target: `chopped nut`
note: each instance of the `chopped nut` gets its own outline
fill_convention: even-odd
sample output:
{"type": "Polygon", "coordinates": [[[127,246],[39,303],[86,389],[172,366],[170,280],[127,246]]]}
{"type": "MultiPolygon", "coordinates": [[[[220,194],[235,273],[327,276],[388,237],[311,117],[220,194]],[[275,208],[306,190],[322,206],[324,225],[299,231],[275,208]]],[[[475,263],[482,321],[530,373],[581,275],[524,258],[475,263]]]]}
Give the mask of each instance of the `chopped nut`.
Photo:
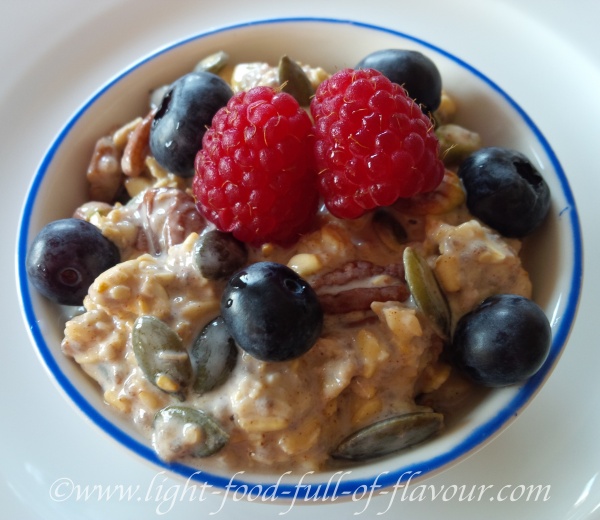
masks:
{"type": "Polygon", "coordinates": [[[391,307],[387,307],[383,311],[386,323],[391,330],[396,334],[404,334],[408,332],[411,336],[421,336],[423,332],[420,324],[413,310],[411,309],[402,309],[391,307]]]}
{"type": "Polygon", "coordinates": [[[308,254],[307,253],[294,255],[288,262],[288,266],[295,271],[298,275],[303,277],[311,275],[317,272],[322,268],[322,264],[318,256],[314,254],[308,254]]]}
{"type": "Polygon", "coordinates": [[[127,397],[119,395],[119,393],[115,390],[108,390],[104,392],[104,399],[107,403],[120,411],[124,413],[129,413],[131,409],[131,402],[127,397]]]}
{"type": "Polygon", "coordinates": [[[156,379],[156,386],[162,390],[169,393],[174,393],[180,390],[180,386],[178,383],[168,376],[164,374],[160,374],[156,379]]]}
{"type": "Polygon", "coordinates": [[[263,244],[261,248],[261,252],[265,257],[269,257],[273,253],[275,248],[273,244],[271,243],[265,243],[267,244],[263,244]]]}
{"type": "Polygon", "coordinates": [[[201,427],[198,425],[190,423],[186,423],[183,428],[182,432],[183,442],[187,445],[191,446],[199,444],[204,439],[204,433],[201,427]]]}

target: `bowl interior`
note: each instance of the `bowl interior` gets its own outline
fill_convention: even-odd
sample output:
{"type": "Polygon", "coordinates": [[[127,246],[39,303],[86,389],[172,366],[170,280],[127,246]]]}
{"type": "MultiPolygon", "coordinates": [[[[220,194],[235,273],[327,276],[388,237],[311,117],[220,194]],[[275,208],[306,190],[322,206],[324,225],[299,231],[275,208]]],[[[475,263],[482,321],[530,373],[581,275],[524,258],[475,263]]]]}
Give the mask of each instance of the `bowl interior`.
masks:
{"type": "Polygon", "coordinates": [[[283,498],[297,492],[298,479],[315,485],[310,493],[324,496],[335,492],[325,486],[316,489],[316,483],[332,482],[341,473],[334,471],[305,476],[240,473],[234,476],[206,462],[200,475],[196,469],[179,464],[166,465],[158,459],[147,441],[105,405],[95,383],[59,351],[63,332],[61,311],[37,294],[28,284],[25,272],[25,257],[29,242],[47,222],[67,216],[86,199],[85,171],[97,137],[147,111],[147,92],[190,71],[200,58],[220,50],[228,51],[233,62],[264,61],[275,63],[284,52],[300,62],[322,66],[330,72],[353,65],[370,52],[389,47],[418,49],[435,61],[442,75],[444,87],[458,103],[458,123],[480,132],[484,145],[497,145],[515,148],[529,156],[548,182],[553,198],[551,213],[542,230],[525,244],[524,257],[535,287],[534,297],[551,319],[553,339],[550,355],[544,367],[524,385],[495,390],[450,423],[442,435],[414,449],[352,468],[337,481],[336,495],[346,495],[375,480],[383,487],[413,477],[412,482],[439,471],[485,444],[507,425],[540,388],[559,358],[573,322],[581,288],[582,262],[580,230],[575,204],[565,175],[551,147],[527,114],[495,83],[454,55],[410,36],[386,29],[344,20],[304,19],[260,21],[221,29],[189,38],[171,45],[140,61],[110,81],[91,97],[69,121],[49,148],[33,180],[24,206],[18,240],[18,276],[24,316],[39,355],[60,388],[81,411],[118,443],[153,464],[216,486],[263,483],[264,489],[270,484],[278,483],[275,494],[283,498]]]}

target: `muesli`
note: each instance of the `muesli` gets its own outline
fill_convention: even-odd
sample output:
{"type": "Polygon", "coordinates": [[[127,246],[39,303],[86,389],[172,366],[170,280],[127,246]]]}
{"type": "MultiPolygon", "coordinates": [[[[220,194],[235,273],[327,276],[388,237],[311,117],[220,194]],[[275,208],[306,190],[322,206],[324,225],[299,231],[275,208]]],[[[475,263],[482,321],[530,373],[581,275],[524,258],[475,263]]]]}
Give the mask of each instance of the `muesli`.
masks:
{"type": "Polygon", "coordinates": [[[220,460],[226,467],[317,470],[342,460],[365,460],[424,441],[443,430],[444,418],[485,386],[500,386],[524,380],[540,368],[549,349],[550,329],[544,313],[531,301],[532,285],[519,256],[522,238],[535,231],[548,212],[550,196],[543,178],[520,152],[482,146],[477,133],[453,124],[456,108],[431,59],[413,51],[388,50],[370,55],[353,68],[331,73],[283,57],[278,65],[260,63],[228,64],[225,52],[203,59],[194,71],[153,92],[148,112],[99,138],[87,169],[91,198],[68,219],[52,223],[34,240],[27,260],[31,282],[59,305],[81,306],[67,322],[62,347],[100,387],[107,404],[132,421],[151,441],[161,459],[199,464],[205,456],[220,460]]]}

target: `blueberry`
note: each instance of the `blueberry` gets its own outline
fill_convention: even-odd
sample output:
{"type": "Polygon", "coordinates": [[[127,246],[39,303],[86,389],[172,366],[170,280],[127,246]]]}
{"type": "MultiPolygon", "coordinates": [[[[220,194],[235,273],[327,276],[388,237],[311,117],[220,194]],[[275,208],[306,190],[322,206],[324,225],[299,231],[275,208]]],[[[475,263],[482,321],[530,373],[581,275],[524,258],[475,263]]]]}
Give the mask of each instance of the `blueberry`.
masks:
{"type": "Polygon", "coordinates": [[[233,275],[226,286],[221,301],[221,314],[232,336],[239,347],[258,359],[266,361],[282,361],[299,357],[310,349],[319,337],[323,322],[323,314],[318,298],[310,285],[287,266],[271,262],[260,262],[251,265],[233,275]]]}
{"type": "Polygon", "coordinates": [[[39,233],[32,242],[26,258],[27,273],[30,282],[38,291],[51,300],[60,304],[77,306],[82,304],[90,286],[97,276],[120,261],[120,254],[117,246],[103,235],[98,228],[86,221],[74,218],[67,218],[49,223],[39,233]]]}
{"type": "Polygon", "coordinates": [[[485,223],[507,237],[521,238],[533,232],[544,220],[549,211],[551,201],[549,187],[541,175],[525,155],[513,150],[497,147],[487,147],[479,150],[470,155],[459,167],[458,172],[466,191],[466,204],[471,213],[485,223]]]}
{"type": "Polygon", "coordinates": [[[371,53],[360,61],[355,68],[371,68],[377,70],[393,82],[402,85],[413,99],[423,106],[423,112],[434,112],[439,106],[441,101],[442,85],[441,75],[434,62],[429,58],[418,51],[399,49],[386,49],[371,53]]]}
{"type": "Polygon", "coordinates": [[[450,359],[461,372],[475,382],[490,387],[501,387],[521,382],[532,376],[541,368],[549,352],[552,336],[550,324],[544,312],[534,301],[518,295],[502,294],[487,298],[473,310],[462,317],[457,323],[449,349],[450,359]]]}
{"type": "Polygon", "coordinates": [[[191,177],[194,173],[194,161],[196,154],[202,145],[202,139],[206,130],[211,124],[213,117],[218,110],[227,104],[233,93],[229,85],[222,78],[207,72],[188,73],[174,82],[164,96],[157,110],[151,127],[150,140],[151,152],[160,165],[169,171],[182,177],[191,177]]]}

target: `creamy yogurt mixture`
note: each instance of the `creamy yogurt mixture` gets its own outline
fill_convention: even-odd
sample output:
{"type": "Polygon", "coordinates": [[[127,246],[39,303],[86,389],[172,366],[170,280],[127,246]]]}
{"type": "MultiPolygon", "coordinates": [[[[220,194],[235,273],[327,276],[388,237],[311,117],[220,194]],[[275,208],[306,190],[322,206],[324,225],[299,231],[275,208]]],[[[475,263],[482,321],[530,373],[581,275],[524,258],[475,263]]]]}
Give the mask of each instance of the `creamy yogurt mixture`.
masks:
{"type": "MultiPolygon", "coordinates": [[[[190,420],[156,420],[157,414],[171,404],[202,411],[212,419],[222,446],[209,456],[229,467],[316,470],[328,467],[332,451],[350,434],[383,419],[421,411],[450,413],[479,388],[457,375],[441,354],[445,343],[408,291],[404,277],[403,253],[407,245],[420,254],[432,268],[451,309],[452,324],[488,296],[504,292],[531,297],[531,282],[519,259],[520,240],[504,238],[475,218],[466,210],[464,189],[451,167],[436,191],[351,220],[336,219],[323,208],[318,215],[318,226],[289,247],[270,244],[249,248],[248,264],[264,260],[286,264],[313,286],[325,310],[323,330],[314,347],[297,359],[278,362],[261,361],[240,349],[229,376],[209,392],[170,392],[170,380],[154,385],[144,374],[133,352],[132,333],[137,317],[154,316],[170,326],[188,350],[206,325],[220,314],[220,301],[225,281],[208,280],[201,275],[193,254],[197,238],[215,227],[197,213],[188,180],[168,173],[153,158],[147,146],[150,117],[141,117],[99,140],[88,170],[92,200],[76,210],[76,216],[94,224],[118,246],[123,261],[96,278],[84,302],[85,311],[66,322],[63,352],[74,359],[100,386],[107,404],[131,421],[150,440],[161,458],[201,464],[196,448],[206,442],[207,430],[190,420]],[[120,189],[132,198],[126,203],[109,203],[120,189]]],[[[233,73],[234,88],[247,88],[263,79],[273,84],[273,69],[264,64],[245,64],[233,73]]],[[[328,75],[321,69],[307,69],[316,84],[328,75]]],[[[446,118],[451,101],[447,96],[436,117],[446,118]]]]}

